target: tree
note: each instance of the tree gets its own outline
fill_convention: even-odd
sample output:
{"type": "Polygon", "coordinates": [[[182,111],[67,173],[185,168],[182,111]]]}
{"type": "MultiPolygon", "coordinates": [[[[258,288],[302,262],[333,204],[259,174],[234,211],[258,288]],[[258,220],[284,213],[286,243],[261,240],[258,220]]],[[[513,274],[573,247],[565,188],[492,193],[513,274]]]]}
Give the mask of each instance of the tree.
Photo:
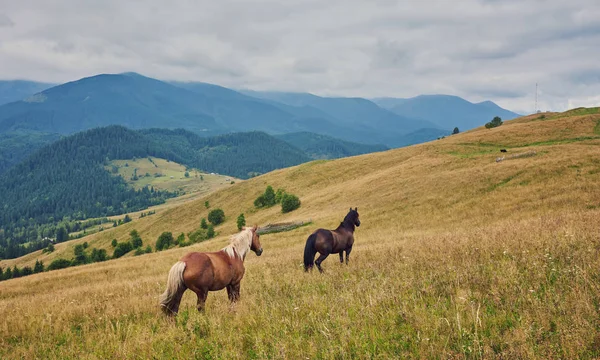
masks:
{"type": "Polygon", "coordinates": [[[285,193],[285,190],[281,189],[278,189],[275,195],[275,202],[277,203],[281,203],[282,198],[285,193]]]}
{"type": "Polygon", "coordinates": [[[101,262],[107,260],[107,253],[105,249],[99,249],[93,248],[92,251],[90,258],[92,262],[101,262]]]}
{"type": "Polygon", "coordinates": [[[64,229],[66,228],[62,226],[58,228],[56,235],[56,242],[60,243],[68,240],[68,234],[66,229],[64,229]]]}
{"type": "Polygon", "coordinates": [[[190,176],[189,172],[187,170],[184,175],[186,178],[189,178],[190,176]]]}
{"type": "Polygon", "coordinates": [[[111,242],[111,245],[114,249],[118,244],[118,243],[117,239],[113,239],[111,242]]]}
{"type": "Polygon", "coordinates": [[[177,244],[181,244],[181,243],[185,242],[185,234],[183,233],[179,233],[181,234],[177,237],[176,242],[177,244]]]}
{"type": "Polygon", "coordinates": [[[66,268],[71,266],[71,261],[70,261],[66,259],[56,259],[47,267],[48,271],[61,269],[66,268]]]}
{"type": "Polygon", "coordinates": [[[135,249],[140,248],[143,244],[143,242],[137,231],[135,229],[130,232],[131,239],[130,240],[133,248],[135,249]]]}
{"type": "Polygon", "coordinates": [[[85,264],[89,261],[86,255],[84,250],[85,250],[83,245],[79,244],[74,247],[74,256],[73,265],[78,265],[85,264]]]}
{"type": "Polygon", "coordinates": [[[12,275],[12,271],[10,267],[8,267],[5,272],[3,278],[7,280],[12,278],[13,277],[12,275]]]}
{"type": "Polygon", "coordinates": [[[272,186],[268,185],[266,189],[264,195],[265,206],[272,206],[276,203],[275,199],[276,195],[274,190],[272,186]]]}
{"type": "Polygon", "coordinates": [[[121,257],[132,250],[133,250],[132,244],[129,242],[124,242],[118,244],[113,253],[113,258],[119,258],[121,257]]]}
{"type": "Polygon", "coordinates": [[[282,212],[285,213],[290,212],[300,207],[301,203],[299,198],[296,196],[292,194],[285,194],[282,199],[281,206],[282,204],[282,212]]]}
{"type": "Polygon", "coordinates": [[[210,211],[208,215],[208,221],[214,225],[218,225],[224,222],[225,218],[225,215],[223,210],[217,208],[210,211]]]}
{"type": "Polygon", "coordinates": [[[21,272],[19,268],[15,265],[13,268],[12,273],[12,277],[15,278],[21,277],[21,272]]]}
{"type": "Polygon", "coordinates": [[[131,219],[128,214],[126,214],[123,220],[123,223],[127,223],[131,221],[131,219]]]}
{"type": "Polygon", "coordinates": [[[200,227],[203,229],[207,229],[208,225],[206,219],[204,218],[202,218],[200,227]]]}
{"type": "Polygon", "coordinates": [[[173,242],[173,236],[171,232],[163,232],[159,237],[156,242],[155,249],[156,247],[156,251],[161,251],[169,248],[173,242]]]}
{"type": "Polygon", "coordinates": [[[54,251],[55,249],[54,245],[51,243],[41,252],[44,253],[50,253],[54,251]]]}
{"type": "Polygon", "coordinates": [[[493,120],[485,124],[485,127],[489,129],[492,128],[497,127],[503,124],[503,122],[500,117],[497,116],[493,118],[493,120]]]}
{"type": "Polygon", "coordinates": [[[242,229],[246,224],[245,218],[243,213],[242,213],[238,216],[237,221],[237,226],[238,230],[242,230],[242,229]]]}
{"type": "Polygon", "coordinates": [[[458,127],[455,127],[452,133],[454,136],[454,134],[458,134],[460,132],[458,127]]]}
{"type": "Polygon", "coordinates": [[[213,226],[212,224],[208,226],[207,233],[206,235],[209,240],[215,236],[215,231],[213,226]]]}
{"type": "Polygon", "coordinates": [[[25,266],[21,271],[21,276],[27,276],[33,274],[33,271],[31,267],[27,266],[25,266]]]}
{"type": "Polygon", "coordinates": [[[44,271],[44,265],[42,261],[36,260],[36,262],[34,266],[33,271],[35,273],[39,273],[44,271]]]}

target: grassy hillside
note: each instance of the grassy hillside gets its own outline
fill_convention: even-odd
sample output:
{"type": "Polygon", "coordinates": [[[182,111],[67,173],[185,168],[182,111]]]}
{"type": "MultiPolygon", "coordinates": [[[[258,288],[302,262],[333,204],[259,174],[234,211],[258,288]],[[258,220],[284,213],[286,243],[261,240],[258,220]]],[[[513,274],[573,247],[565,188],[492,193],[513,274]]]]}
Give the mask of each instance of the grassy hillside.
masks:
{"type": "Polygon", "coordinates": [[[54,254],[31,254],[19,259],[0,262],[0,266],[25,265],[73,255],[73,246],[86,240],[92,246],[110,249],[110,239],[127,240],[129,231],[137,229],[146,244],[154,244],[161,231],[186,232],[196,229],[207,212],[204,201],[224,209],[227,217],[216,239],[190,247],[46,273],[0,282],[0,313],[5,320],[0,330],[0,357],[76,358],[81,356],[132,358],[399,358],[593,358],[599,356],[600,233],[596,222],[600,213],[600,162],[597,155],[600,142],[600,115],[589,110],[566,114],[538,114],[510,121],[495,129],[480,128],[432,142],[390,151],[331,161],[316,161],[257,177],[213,194],[85,238],[57,245],[54,254]],[[190,250],[215,250],[227,244],[227,235],[235,232],[235,217],[243,211],[249,224],[311,219],[315,225],[261,237],[263,256],[248,255],[240,302],[230,311],[225,292],[209,294],[206,314],[197,314],[194,295],[186,292],[177,321],[163,319],[156,304],[171,264],[190,250]],[[350,206],[357,206],[362,220],[349,266],[341,266],[332,255],[323,264],[326,274],[303,273],[301,262],[305,239],[316,227],[336,227],[350,206]],[[277,208],[255,211],[251,203],[269,184],[299,195],[303,206],[287,215],[277,208]]]}
{"type": "Polygon", "coordinates": [[[141,189],[145,187],[153,187],[160,190],[175,191],[182,193],[204,193],[213,191],[231,183],[240,180],[230,176],[211,173],[202,172],[196,169],[185,168],[186,166],[164,159],[148,157],[137,159],[136,158],[125,160],[114,160],[109,162],[104,168],[117,176],[121,176],[128,184],[137,189],[141,189]],[[112,172],[115,167],[118,173],[112,172]]]}

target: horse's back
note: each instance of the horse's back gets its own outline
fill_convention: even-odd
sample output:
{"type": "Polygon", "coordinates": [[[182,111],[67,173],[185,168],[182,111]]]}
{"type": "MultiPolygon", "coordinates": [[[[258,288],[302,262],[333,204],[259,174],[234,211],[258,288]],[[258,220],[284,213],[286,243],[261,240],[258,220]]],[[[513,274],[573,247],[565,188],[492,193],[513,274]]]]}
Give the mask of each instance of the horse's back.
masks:
{"type": "MultiPolygon", "coordinates": [[[[194,252],[186,254],[181,260],[186,262],[187,265],[184,274],[184,280],[186,283],[195,284],[195,286],[204,288],[213,291],[222,289],[228,284],[236,279],[236,274],[240,272],[233,260],[222,250],[217,252],[194,252]]],[[[243,276],[243,265],[241,272],[243,276]]]]}

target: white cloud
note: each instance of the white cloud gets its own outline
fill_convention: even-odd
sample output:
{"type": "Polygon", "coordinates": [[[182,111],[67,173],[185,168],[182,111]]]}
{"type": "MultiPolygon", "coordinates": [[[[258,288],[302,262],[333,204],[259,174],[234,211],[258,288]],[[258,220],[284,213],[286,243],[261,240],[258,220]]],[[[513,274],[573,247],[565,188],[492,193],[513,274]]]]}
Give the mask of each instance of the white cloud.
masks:
{"type": "Polygon", "coordinates": [[[507,108],[524,113],[534,111],[535,82],[540,83],[540,107],[544,110],[562,110],[572,105],[585,106],[598,105],[600,66],[597,61],[600,41],[600,6],[596,0],[496,1],[485,0],[375,1],[342,0],[240,1],[126,1],[107,0],[102,2],[66,0],[43,2],[30,0],[14,1],[0,0],[2,11],[0,15],[0,79],[23,78],[42,81],[61,82],[99,73],[133,71],[161,79],[210,82],[230,87],[266,90],[307,91],[325,95],[376,97],[381,96],[411,97],[419,94],[446,93],[462,96],[472,101],[492,100],[507,108]]]}

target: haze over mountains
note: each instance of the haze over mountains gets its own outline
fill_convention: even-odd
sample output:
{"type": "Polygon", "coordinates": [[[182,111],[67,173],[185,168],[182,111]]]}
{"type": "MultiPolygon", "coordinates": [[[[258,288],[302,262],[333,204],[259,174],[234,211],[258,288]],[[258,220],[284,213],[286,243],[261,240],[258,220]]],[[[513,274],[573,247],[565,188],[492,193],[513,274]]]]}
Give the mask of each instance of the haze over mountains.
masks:
{"type": "Polygon", "coordinates": [[[384,144],[390,147],[402,146],[411,143],[410,134],[414,132],[423,133],[422,129],[436,129],[447,133],[456,126],[463,130],[482,125],[497,115],[506,120],[518,116],[489,102],[473,104],[457,97],[439,96],[422,96],[411,99],[376,99],[372,101],[361,98],[329,98],[303,93],[236,91],[216,85],[194,82],[190,83],[164,82],[133,73],[98,75],[56,86],[34,94],[34,90],[48,86],[43,84],[30,83],[31,95],[24,95],[24,88],[15,85],[13,94],[7,81],[2,88],[1,99],[23,99],[0,106],[0,134],[19,130],[49,133],[69,134],[95,127],[117,124],[134,129],[155,128],[182,128],[202,134],[209,135],[240,131],[264,131],[271,134],[281,134],[297,132],[312,132],[345,140],[371,144],[384,144]]]}

